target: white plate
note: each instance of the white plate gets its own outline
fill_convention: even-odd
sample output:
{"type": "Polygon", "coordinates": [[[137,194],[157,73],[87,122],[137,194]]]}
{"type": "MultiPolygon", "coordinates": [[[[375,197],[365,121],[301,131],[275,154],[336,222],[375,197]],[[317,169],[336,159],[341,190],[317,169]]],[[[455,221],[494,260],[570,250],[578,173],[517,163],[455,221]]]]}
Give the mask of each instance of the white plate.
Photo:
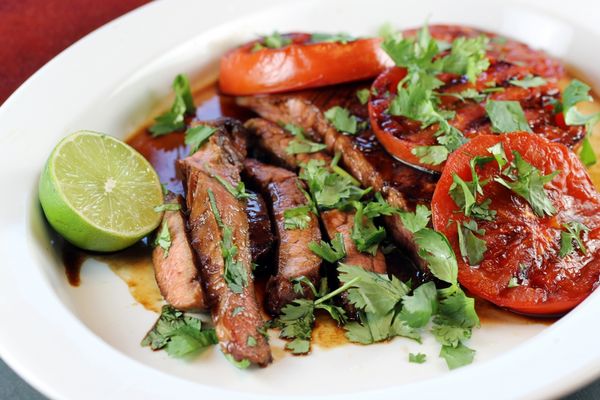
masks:
{"type": "Polygon", "coordinates": [[[599,292],[554,325],[526,324],[514,317],[501,324],[485,324],[475,332],[470,345],[478,350],[475,364],[449,373],[437,356],[438,348],[432,339],[421,345],[400,338],[388,344],[361,347],[348,345],[327,350],[317,347],[309,357],[279,356],[270,368],[239,371],[229,365],[214,349],[192,362],[181,362],[139,346],[139,340],[157,316],[134,302],[122,280],[101,263],[91,261],[84,266],[81,287],[71,288],[64,277],[63,267],[49,243],[48,234],[37,200],[37,178],[47,155],[60,138],[77,129],[92,129],[123,137],[141,123],[168,92],[171,79],[180,71],[197,78],[211,74],[220,53],[258,33],[295,30],[346,31],[356,34],[373,33],[385,21],[403,27],[419,25],[430,15],[430,22],[464,23],[512,36],[564,58],[577,67],[591,84],[600,88],[600,54],[596,51],[600,30],[600,8],[599,4],[553,1],[519,3],[458,0],[451,1],[283,1],[279,0],[202,2],[190,0],[154,2],[103,27],[66,50],[29,79],[0,109],[0,185],[4,193],[0,205],[0,250],[3,258],[0,270],[0,354],[8,364],[38,389],[52,398],[76,399],[259,398],[288,396],[387,399],[411,396],[474,399],[538,398],[561,395],[600,374],[600,348],[597,344],[599,292]],[[408,351],[428,353],[428,362],[421,365],[407,363],[408,351]]]}

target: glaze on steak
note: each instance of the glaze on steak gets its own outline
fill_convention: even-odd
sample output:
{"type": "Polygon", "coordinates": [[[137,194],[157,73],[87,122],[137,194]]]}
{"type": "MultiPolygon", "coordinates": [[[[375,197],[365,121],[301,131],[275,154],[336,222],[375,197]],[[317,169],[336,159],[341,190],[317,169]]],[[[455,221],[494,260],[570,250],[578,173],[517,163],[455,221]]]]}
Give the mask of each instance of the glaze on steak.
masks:
{"type": "Polygon", "coordinates": [[[309,287],[304,287],[304,293],[296,293],[293,288],[293,280],[303,276],[309,279],[315,286],[318,284],[321,259],[308,248],[308,244],[314,241],[319,242],[321,238],[318,220],[314,214],[310,213],[310,221],[306,228],[286,229],[284,213],[288,210],[309,204],[303,192],[299,189],[300,181],[296,174],[283,168],[267,165],[253,159],[246,159],[244,163],[245,173],[262,191],[269,198],[278,239],[277,256],[277,272],[267,281],[266,294],[266,306],[268,311],[274,315],[280,314],[281,308],[296,298],[311,298],[313,294],[309,287]]]}
{"type": "Polygon", "coordinates": [[[240,181],[240,173],[245,152],[239,141],[235,139],[235,131],[223,125],[216,125],[220,127],[196,153],[178,162],[178,166],[184,178],[189,214],[188,224],[192,246],[201,263],[201,272],[211,310],[216,333],[224,353],[229,354],[237,361],[246,360],[261,366],[267,365],[272,359],[270,349],[266,339],[261,333],[264,323],[256,299],[252,275],[248,220],[243,202],[235,198],[214,176],[218,175],[235,187],[240,181]],[[216,207],[223,225],[231,229],[233,244],[238,248],[233,260],[242,264],[247,283],[238,294],[225,279],[225,263],[222,248],[223,233],[211,204],[209,196],[209,189],[214,195],[216,207]]]}

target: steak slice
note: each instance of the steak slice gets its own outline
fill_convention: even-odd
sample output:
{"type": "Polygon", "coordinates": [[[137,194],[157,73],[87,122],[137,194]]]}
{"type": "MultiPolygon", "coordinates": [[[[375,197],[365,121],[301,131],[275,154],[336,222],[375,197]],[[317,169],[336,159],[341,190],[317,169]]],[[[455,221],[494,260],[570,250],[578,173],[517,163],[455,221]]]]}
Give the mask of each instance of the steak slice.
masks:
{"type": "MultiPolygon", "coordinates": [[[[380,145],[369,127],[364,128],[354,136],[343,135],[332,126],[324,115],[325,111],[334,106],[344,107],[359,118],[359,122],[368,122],[367,107],[360,104],[356,96],[356,90],[367,87],[365,84],[353,84],[287,94],[265,95],[237,98],[237,104],[250,108],[266,119],[294,124],[302,127],[311,138],[325,143],[330,153],[341,153],[341,159],[344,167],[364,186],[380,192],[390,205],[403,209],[413,209],[417,204],[430,201],[437,180],[437,176],[420,171],[399,162],[390,156],[380,145]]],[[[403,226],[401,219],[397,216],[385,217],[386,225],[397,243],[410,254],[421,267],[425,265],[418,255],[412,233],[403,226]]]]}
{"type": "Polygon", "coordinates": [[[295,293],[293,280],[304,276],[316,286],[320,277],[319,273],[321,259],[308,248],[308,244],[314,241],[319,242],[321,238],[318,220],[314,214],[309,213],[310,221],[306,228],[286,229],[284,211],[307,205],[308,201],[300,188],[302,184],[295,173],[278,167],[267,165],[253,159],[247,159],[244,163],[245,173],[271,200],[272,215],[275,223],[275,228],[279,241],[277,254],[278,264],[276,273],[267,282],[266,292],[267,296],[266,303],[267,310],[273,315],[278,315],[285,305],[298,298],[311,298],[313,294],[309,287],[304,287],[304,293],[295,293]]]}
{"type": "Polygon", "coordinates": [[[165,202],[180,205],[180,210],[174,211],[165,211],[162,224],[166,224],[171,240],[171,244],[167,252],[160,246],[156,246],[153,251],[152,257],[156,281],[161,293],[167,302],[179,310],[196,312],[208,309],[204,297],[204,292],[200,280],[199,272],[195,262],[195,256],[189,242],[186,230],[183,207],[184,207],[183,198],[170,193],[166,198],[165,202]]]}
{"type": "Polygon", "coordinates": [[[224,353],[230,355],[237,361],[246,360],[265,367],[272,359],[268,342],[261,332],[264,322],[256,299],[251,266],[251,254],[249,244],[249,226],[244,204],[233,196],[214,176],[217,175],[235,187],[240,181],[240,171],[242,167],[243,154],[225,127],[220,127],[196,153],[178,162],[178,166],[185,178],[185,184],[189,214],[188,223],[192,245],[201,264],[201,274],[210,306],[217,336],[224,353]],[[231,230],[231,243],[238,250],[232,252],[232,263],[228,264],[224,259],[224,233],[226,228],[231,230]],[[243,282],[236,287],[232,281],[232,264],[237,268],[242,265],[237,275],[243,282]],[[214,194],[214,203],[211,204],[210,191],[214,194]]]}

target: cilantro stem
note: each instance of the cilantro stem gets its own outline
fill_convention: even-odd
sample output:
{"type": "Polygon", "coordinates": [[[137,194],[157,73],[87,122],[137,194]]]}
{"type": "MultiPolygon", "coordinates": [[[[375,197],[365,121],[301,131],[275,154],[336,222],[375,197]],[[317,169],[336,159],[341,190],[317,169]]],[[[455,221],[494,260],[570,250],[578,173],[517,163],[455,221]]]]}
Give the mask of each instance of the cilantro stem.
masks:
{"type": "Polygon", "coordinates": [[[360,277],[355,277],[346,283],[335,290],[320,298],[316,300],[315,300],[314,304],[317,305],[334,297],[339,294],[343,292],[354,285],[356,282],[360,280],[360,277]]]}
{"type": "Polygon", "coordinates": [[[334,157],[332,161],[330,166],[333,171],[337,174],[350,180],[353,185],[358,186],[360,187],[361,185],[359,181],[355,179],[355,178],[342,168],[338,166],[338,162],[339,162],[341,156],[341,152],[337,152],[334,157]]]}
{"type": "Polygon", "coordinates": [[[211,189],[207,189],[208,197],[209,195],[210,206],[217,222],[218,225],[221,229],[223,226],[223,222],[219,211],[217,207],[216,200],[213,192],[211,189]]]}

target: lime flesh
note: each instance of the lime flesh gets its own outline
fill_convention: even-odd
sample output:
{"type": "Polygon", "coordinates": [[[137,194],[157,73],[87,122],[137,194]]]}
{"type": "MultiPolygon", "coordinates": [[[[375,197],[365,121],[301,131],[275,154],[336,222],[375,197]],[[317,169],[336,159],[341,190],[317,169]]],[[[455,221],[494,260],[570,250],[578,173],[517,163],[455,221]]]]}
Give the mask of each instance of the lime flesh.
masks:
{"type": "Polygon", "coordinates": [[[46,164],[39,182],[39,198],[46,217],[55,230],[72,243],[83,249],[104,252],[120,250],[133,244],[156,228],[161,221],[161,214],[154,211],[155,207],[163,202],[162,190],[158,176],[147,160],[134,149],[117,139],[100,133],[88,131],[80,131],[72,134],[61,141],[52,152],[46,164]]]}

